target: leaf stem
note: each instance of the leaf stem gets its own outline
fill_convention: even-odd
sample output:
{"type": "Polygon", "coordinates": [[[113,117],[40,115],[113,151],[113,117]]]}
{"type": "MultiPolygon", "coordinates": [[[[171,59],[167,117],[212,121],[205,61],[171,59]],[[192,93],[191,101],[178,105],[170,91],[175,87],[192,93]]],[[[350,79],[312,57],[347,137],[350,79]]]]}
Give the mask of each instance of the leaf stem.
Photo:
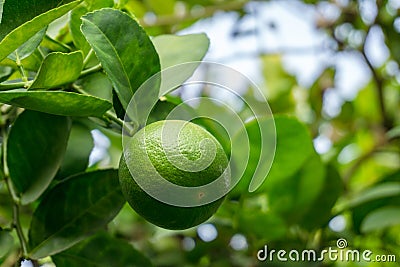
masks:
{"type": "Polygon", "coordinates": [[[42,48],[42,47],[39,46],[37,49],[39,52],[43,60],[46,56],[46,55],[42,48]]]}
{"type": "Polygon", "coordinates": [[[22,77],[23,82],[28,82],[28,79],[26,73],[19,56],[17,51],[15,52],[16,58],[16,64],[22,77]]]}
{"type": "Polygon", "coordinates": [[[112,112],[111,111],[107,111],[104,115],[104,116],[117,124],[122,127],[124,127],[124,122],[120,119],[112,112]]]}
{"type": "Polygon", "coordinates": [[[107,111],[104,115],[104,117],[120,126],[124,131],[126,133],[131,136],[136,132],[138,127],[136,125],[132,125],[132,128],[131,128],[122,120],[117,117],[113,112],[109,111],[107,111]]]}
{"type": "Polygon", "coordinates": [[[19,204],[15,203],[14,202],[13,209],[13,225],[16,230],[19,241],[20,242],[24,258],[25,256],[26,258],[28,254],[27,243],[27,242],[23,233],[22,228],[20,223],[19,212],[20,207],[19,204]]]}
{"type": "Polygon", "coordinates": [[[92,49],[90,49],[83,62],[83,66],[85,67],[88,63],[90,59],[94,52],[94,50],[92,49]]]}
{"type": "Polygon", "coordinates": [[[24,88],[28,88],[32,82],[30,81],[26,81],[28,82],[24,82],[8,83],[0,84],[0,91],[4,91],[8,90],[24,88]]]}
{"type": "Polygon", "coordinates": [[[82,78],[91,74],[101,71],[103,69],[101,64],[97,64],[99,65],[96,65],[90,68],[83,70],[80,75],[79,78],[82,78]]]}

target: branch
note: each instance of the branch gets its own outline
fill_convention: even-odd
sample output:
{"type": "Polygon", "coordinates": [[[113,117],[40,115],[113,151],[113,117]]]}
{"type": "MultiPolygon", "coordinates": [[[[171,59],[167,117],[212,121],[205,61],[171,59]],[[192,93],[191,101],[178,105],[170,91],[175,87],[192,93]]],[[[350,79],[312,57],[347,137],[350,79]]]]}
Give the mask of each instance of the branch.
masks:
{"type": "Polygon", "coordinates": [[[393,121],[390,119],[386,110],[385,102],[384,97],[384,80],[378,73],[372,64],[365,51],[365,43],[367,42],[364,42],[362,47],[361,48],[361,53],[368,67],[371,71],[373,76],[373,79],[376,85],[378,100],[379,107],[383,123],[384,128],[389,129],[393,128],[393,121]]]}

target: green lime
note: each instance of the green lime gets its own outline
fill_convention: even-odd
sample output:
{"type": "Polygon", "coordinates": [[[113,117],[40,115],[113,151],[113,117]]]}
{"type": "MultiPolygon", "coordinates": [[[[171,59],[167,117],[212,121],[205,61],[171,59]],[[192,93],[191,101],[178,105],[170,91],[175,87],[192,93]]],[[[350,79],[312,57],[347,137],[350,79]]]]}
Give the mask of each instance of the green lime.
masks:
{"type": "MultiPolygon", "coordinates": [[[[120,161],[119,176],[121,187],[127,201],[136,212],[150,222],[158,226],[168,229],[186,229],[197,225],[209,219],[217,210],[223,201],[223,197],[204,205],[188,206],[177,206],[162,202],[151,196],[138,185],[136,178],[143,179],[144,183],[149,185],[157,191],[169,190],[155,181],[159,176],[176,185],[187,187],[195,187],[208,184],[221,176],[225,179],[225,183],[219,183],[225,185],[229,184],[229,172],[224,172],[228,165],[228,159],[221,145],[216,138],[203,128],[193,123],[179,120],[169,120],[167,121],[159,121],[148,125],[136,133],[125,145],[125,152],[120,161]],[[135,180],[131,175],[131,171],[135,176],[135,180]]],[[[223,191],[224,187],[215,189],[223,191]]],[[[199,198],[203,197],[199,193],[199,198]]]]}

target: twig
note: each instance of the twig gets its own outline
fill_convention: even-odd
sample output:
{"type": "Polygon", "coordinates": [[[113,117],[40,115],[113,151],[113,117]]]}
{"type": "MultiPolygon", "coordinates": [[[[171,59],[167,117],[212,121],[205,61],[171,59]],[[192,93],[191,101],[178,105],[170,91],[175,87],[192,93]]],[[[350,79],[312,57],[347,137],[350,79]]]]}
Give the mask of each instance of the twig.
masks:
{"type": "Polygon", "coordinates": [[[379,75],[372,64],[365,52],[366,51],[363,47],[361,53],[364,59],[372,73],[374,82],[376,86],[378,99],[378,103],[381,115],[383,121],[383,125],[386,129],[390,129],[393,127],[393,123],[391,119],[388,116],[386,110],[384,96],[384,92],[383,85],[384,81],[379,75]]]}
{"type": "Polygon", "coordinates": [[[79,78],[82,78],[91,74],[96,73],[103,70],[102,65],[100,64],[97,65],[87,69],[83,70],[80,75],[79,78]]]}

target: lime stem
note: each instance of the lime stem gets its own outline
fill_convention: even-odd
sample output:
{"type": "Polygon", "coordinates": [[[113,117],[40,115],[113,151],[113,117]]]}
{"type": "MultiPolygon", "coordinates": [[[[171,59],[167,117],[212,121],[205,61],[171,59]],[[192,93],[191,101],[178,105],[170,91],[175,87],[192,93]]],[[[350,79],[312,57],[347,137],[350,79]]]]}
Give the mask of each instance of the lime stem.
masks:
{"type": "Polygon", "coordinates": [[[82,78],[91,74],[96,73],[102,70],[103,70],[102,66],[103,65],[99,64],[97,65],[96,65],[90,68],[83,70],[80,75],[79,78],[82,78]]]}

